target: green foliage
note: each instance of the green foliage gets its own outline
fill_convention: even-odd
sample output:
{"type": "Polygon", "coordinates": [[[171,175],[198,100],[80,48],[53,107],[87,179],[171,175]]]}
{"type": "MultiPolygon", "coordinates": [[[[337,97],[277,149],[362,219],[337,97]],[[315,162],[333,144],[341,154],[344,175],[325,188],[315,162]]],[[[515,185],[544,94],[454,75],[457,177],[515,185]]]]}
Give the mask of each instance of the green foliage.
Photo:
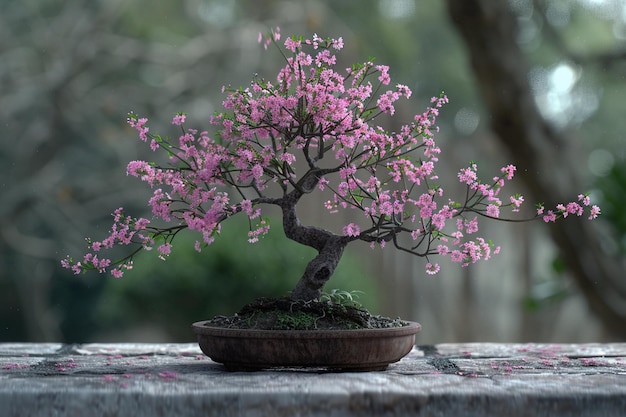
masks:
{"type": "Polygon", "coordinates": [[[626,210],[623,209],[626,207],[626,163],[622,160],[615,163],[607,176],[600,178],[596,183],[601,195],[600,196],[601,200],[600,205],[602,209],[602,219],[609,222],[613,225],[620,249],[621,253],[626,253],[626,210]]]}
{"type": "Polygon", "coordinates": [[[343,306],[347,306],[357,308],[362,308],[362,304],[355,300],[364,292],[357,290],[350,291],[337,289],[333,289],[329,292],[323,292],[321,298],[320,296],[320,301],[343,306]]]}
{"type": "MultiPolygon", "coordinates": [[[[192,249],[196,236],[191,232],[178,235],[172,250],[176,254],[165,261],[160,261],[154,253],[143,253],[135,268],[119,280],[108,277],[99,278],[108,280],[97,309],[97,321],[111,332],[152,324],[167,332],[171,340],[190,341],[192,336],[188,326],[194,321],[235,313],[244,305],[259,297],[280,297],[288,294],[302,274],[306,265],[317,254],[314,250],[288,240],[277,225],[265,238],[254,244],[248,243],[245,237],[248,226],[247,221],[234,218],[224,224],[222,232],[213,244],[199,253],[192,249]]],[[[332,286],[363,289],[362,300],[368,309],[376,310],[377,305],[374,279],[366,274],[361,264],[347,254],[342,259],[330,282],[332,286]]],[[[333,297],[348,299],[344,294],[352,295],[346,291],[335,292],[333,297]]],[[[85,279],[98,279],[98,277],[86,277],[85,279]]],[[[281,225],[278,220],[272,224],[281,225]]]]}
{"type": "Polygon", "coordinates": [[[529,291],[522,300],[522,305],[525,310],[532,312],[536,312],[549,307],[556,305],[572,295],[567,282],[565,274],[568,267],[562,257],[556,255],[551,264],[552,273],[545,278],[539,277],[533,283],[529,291]]]}

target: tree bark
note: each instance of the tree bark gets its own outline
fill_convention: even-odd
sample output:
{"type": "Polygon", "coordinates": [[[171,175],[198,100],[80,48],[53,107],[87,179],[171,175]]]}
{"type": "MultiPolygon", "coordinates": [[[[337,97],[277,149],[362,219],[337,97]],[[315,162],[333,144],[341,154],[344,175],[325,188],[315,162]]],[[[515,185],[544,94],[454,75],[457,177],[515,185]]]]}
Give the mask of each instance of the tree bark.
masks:
{"type": "MultiPolygon", "coordinates": [[[[517,22],[506,1],[480,0],[447,0],[449,14],[467,47],[472,68],[491,116],[492,129],[509,151],[520,172],[526,172],[534,174],[522,176],[535,200],[545,202],[547,207],[572,200],[581,190],[578,165],[571,156],[572,144],[565,135],[553,129],[538,111],[528,82],[529,64],[516,41],[517,31],[517,22]]],[[[604,253],[600,245],[599,232],[593,225],[582,219],[568,219],[548,226],[551,234],[576,283],[581,290],[591,309],[613,335],[622,339],[626,338],[626,297],[625,268],[621,261],[604,253]]]]}
{"type": "Polygon", "coordinates": [[[308,264],[303,275],[292,292],[291,298],[297,300],[309,300],[318,299],[321,295],[323,287],[330,278],[337,266],[345,248],[347,241],[340,236],[330,234],[324,246],[319,252],[317,256],[308,264]]]}
{"type": "Polygon", "coordinates": [[[291,299],[307,301],[320,298],[323,287],[334,272],[346,246],[353,239],[345,236],[340,236],[318,227],[301,225],[296,210],[296,206],[301,197],[315,187],[318,176],[310,171],[308,175],[304,175],[303,182],[306,186],[295,189],[276,202],[282,209],[284,233],[289,239],[317,250],[318,254],[307,266],[304,273],[291,293],[291,299]]]}

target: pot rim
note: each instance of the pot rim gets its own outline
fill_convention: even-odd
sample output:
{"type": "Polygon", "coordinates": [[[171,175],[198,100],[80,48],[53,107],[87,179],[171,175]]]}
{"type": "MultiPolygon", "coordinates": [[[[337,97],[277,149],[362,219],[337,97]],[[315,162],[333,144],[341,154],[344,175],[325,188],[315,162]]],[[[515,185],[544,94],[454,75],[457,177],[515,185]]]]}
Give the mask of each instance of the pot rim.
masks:
{"type": "Polygon", "coordinates": [[[202,320],[192,324],[193,331],[199,335],[205,335],[221,337],[254,337],[263,339],[274,338],[282,338],[317,339],[324,338],[328,339],[341,338],[366,338],[380,336],[384,334],[388,336],[405,336],[417,333],[421,330],[421,324],[412,321],[404,320],[402,321],[408,324],[400,327],[365,329],[347,329],[343,330],[333,329],[305,330],[275,330],[253,329],[244,329],[217,327],[204,325],[209,320],[202,320]]]}

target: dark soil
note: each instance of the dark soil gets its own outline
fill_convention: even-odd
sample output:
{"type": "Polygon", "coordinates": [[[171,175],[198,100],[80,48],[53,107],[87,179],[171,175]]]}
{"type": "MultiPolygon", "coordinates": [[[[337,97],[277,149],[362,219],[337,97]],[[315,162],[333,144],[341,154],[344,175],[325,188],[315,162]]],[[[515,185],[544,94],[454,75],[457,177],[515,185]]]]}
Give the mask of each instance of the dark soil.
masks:
{"type": "Polygon", "coordinates": [[[230,317],[218,316],[208,321],[206,325],[210,326],[243,329],[283,330],[349,329],[368,329],[398,327],[406,325],[405,321],[379,316],[373,316],[363,308],[351,305],[339,304],[326,301],[297,301],[287,298],[270,299],[266,298],[260,298],[245,306],[237,313],[230,317]]]}

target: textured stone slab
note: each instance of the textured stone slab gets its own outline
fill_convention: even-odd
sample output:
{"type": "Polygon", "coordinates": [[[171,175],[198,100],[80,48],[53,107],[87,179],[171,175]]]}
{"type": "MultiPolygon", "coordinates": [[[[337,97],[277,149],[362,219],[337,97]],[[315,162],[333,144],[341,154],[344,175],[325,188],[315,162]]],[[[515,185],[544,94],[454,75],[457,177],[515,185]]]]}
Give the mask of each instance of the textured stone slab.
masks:
{"type": "Polygon", "coordinates": [[[49,355],[58,353],[65,345],[58,343],[43,343],[39,344],[27,343],[0,343],[0,357],[22,356],[35,355],[49,355]]]}
{"type": "Polygon", "coordinates": [[[0,344],[0,416],[263,416],[367,416],[374,415],[397,416],[626,416],[626,344],[549,345],[531,344],[447,344],[417,347],[404,359],[383,372],[359,373],[328,373],[318,369],[283,369],[253,373],[230,373],[203,355],[195,344],[98,344],[76,345],[44,344],[0,344]]]}

